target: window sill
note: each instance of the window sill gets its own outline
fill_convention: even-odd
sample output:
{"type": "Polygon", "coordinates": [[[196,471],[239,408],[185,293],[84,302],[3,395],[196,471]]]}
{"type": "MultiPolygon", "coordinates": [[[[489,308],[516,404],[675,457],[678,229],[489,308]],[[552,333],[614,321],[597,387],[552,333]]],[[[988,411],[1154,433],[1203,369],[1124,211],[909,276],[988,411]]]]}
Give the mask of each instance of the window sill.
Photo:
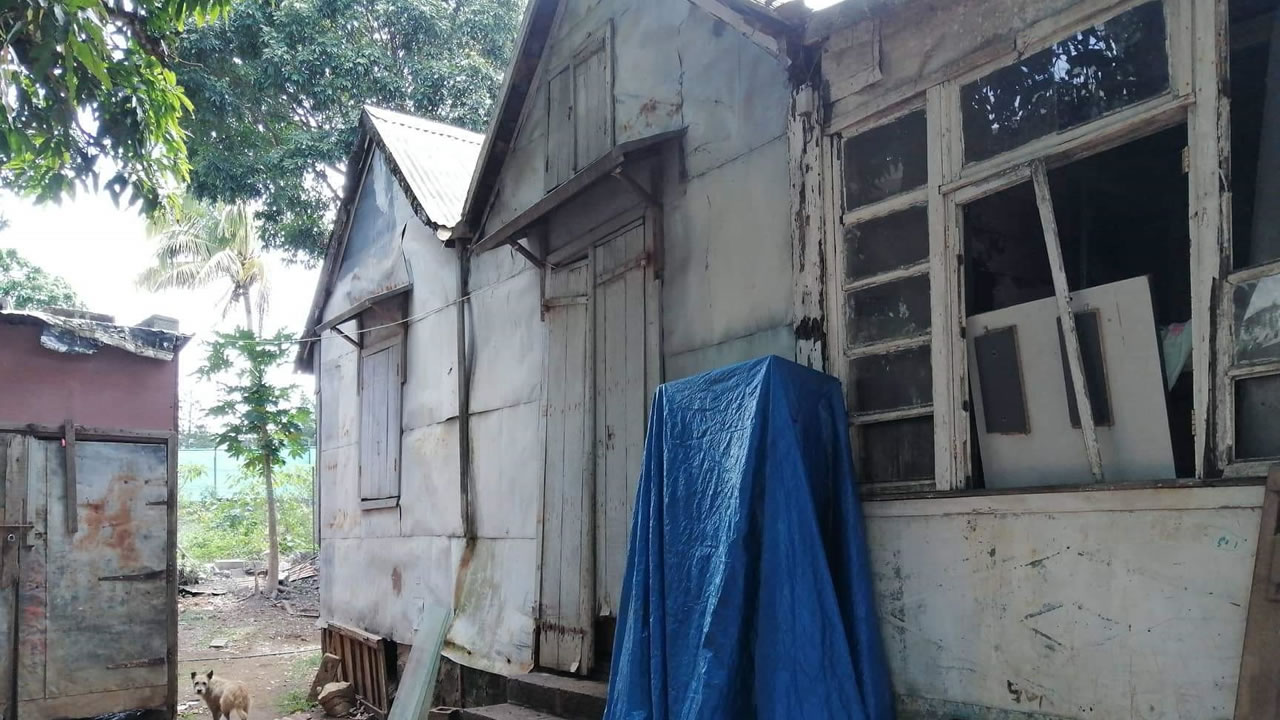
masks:
{"type": "Polygon", "coordinates": [[[1245,508],[1252,509],[1261,508],[1265,482],[1259,479],[1217,481],[1172,481],[1166,482],[988,490],[941,491],[862,498],[864,513],[869,517],[894,517],[972,514],[1050,513],[1245,508]]]}
{"type": "Polygon", "coordinates": [[[397,507],[399,503],[399,497],[390,497],[392,498],[372,499],[367,499],[361,500],[361,510],[371,510],[388,509],[397,507]]]}

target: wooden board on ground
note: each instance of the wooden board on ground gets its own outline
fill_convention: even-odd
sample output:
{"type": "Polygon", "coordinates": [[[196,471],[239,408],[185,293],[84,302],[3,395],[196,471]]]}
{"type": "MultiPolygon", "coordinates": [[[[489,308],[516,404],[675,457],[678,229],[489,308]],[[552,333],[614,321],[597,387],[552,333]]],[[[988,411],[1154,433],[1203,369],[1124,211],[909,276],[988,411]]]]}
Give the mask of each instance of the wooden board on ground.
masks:
{"type": "Polygon", "coordinates": [[[341,679],[341,659],[335,655],[326,653],[323,657],[307,698],[309,703],[316,703],[323,686],[341,679]]]}
{"type": "Polygon", "coordinates": [[[389,720],[420,720],[426,716],[433,698],[441,653],[446,635],[454,615],[450,609],[428,604],[424,609],[415,632],[414,643],[402,677],[396,699],[391,708],[389,720]]]}

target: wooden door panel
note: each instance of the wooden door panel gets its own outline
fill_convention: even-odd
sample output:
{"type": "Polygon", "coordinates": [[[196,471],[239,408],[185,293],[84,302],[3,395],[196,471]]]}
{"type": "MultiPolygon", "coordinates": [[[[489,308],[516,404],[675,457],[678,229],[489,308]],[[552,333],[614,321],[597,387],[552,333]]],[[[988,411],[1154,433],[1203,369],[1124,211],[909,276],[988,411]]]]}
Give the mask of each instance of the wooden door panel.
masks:
{"type": "Polygon", "coordinates": [[[548,668],[585,674],[591,670],[593,644],[592,550],[591,481],[588,437],[592,368],[590,363],[589,266],[584,262],[552,272],[548,277],[547,450],[544,484],[539,632],[539,664],[548,668]]]}

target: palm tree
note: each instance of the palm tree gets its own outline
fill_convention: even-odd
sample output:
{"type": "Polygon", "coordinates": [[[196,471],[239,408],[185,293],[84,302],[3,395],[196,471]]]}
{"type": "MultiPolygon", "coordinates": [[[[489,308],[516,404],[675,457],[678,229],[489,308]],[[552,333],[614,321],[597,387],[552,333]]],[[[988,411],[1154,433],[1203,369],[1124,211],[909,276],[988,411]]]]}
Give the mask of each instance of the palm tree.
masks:
{"type": "Polygon", "coordinates": [[[149,222],[148,234],[157,240],[156,264],[142,273],[137,280],[138,285],[152,292],[169,289],[195,289],[226,282],[229,289],[220,301],[224,318],[236,304],[242,306],[247,329],[261,336],[268,301],[269,287],[264,252],[251,209],[242,204],[210,206],[186,195],[178,204],[149,222]]]}

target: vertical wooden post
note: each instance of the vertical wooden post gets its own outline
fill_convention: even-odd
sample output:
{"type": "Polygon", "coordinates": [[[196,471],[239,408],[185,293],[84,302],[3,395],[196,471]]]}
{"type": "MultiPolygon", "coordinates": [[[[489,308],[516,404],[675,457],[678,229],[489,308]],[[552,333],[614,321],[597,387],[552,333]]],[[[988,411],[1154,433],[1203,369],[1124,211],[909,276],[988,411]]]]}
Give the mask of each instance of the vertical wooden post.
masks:
{"type": "Polygon", "coordinates": [[[1092,406],[1085,380],[1081,350],[1071,300],[1046,170],[1043,161],[1037,160],[1030,167],[1037,205],[1039,210],[1064,340],[1068,365],[1080,418],[1084,443],[1091,471],[1096,482],[1102,482],[1104,478],[1092,406]]]}
{"type": "Polygon", "coordinates": [[[166,447],[167,456],[166,499],[166,604],[168,614],[166,632],[167,637],[166,650],[167,672],[166,705],[172,717],[176,717],[179,688],[177,671],[178,657],[178,586],[179,582],[178,559],[178,436],[176,432],[168,437],[166,447]]]}
{"type": "Polygon", "coordinates": [[[788,125],[789,165],[792,214],[793,282],[793,328],[795,335],[795,359],[797,363],[823,371],[826,339],[824,304],[825,270],[823,193],[822,152],[823,135],[819,115],[821,103],[817,89],[811,85],[805,85],[794,92],[788,125]]]}
{"type": "Polygon", "coordinates": [[[1280,665],[1276,661],[1276,653],[1280,643],[1280,536],[1280,465],[1271,469],[1266,487],[1257,546],[1252,588],[1250,595],[1234,717],[1238,720],[1272,720],[1280,716],[1280,665]]]}
{"type": "Polygon", "coordinates": [[[64,436],[63,440],[65,463],[65,504],[64,508],[66,521],[67,533],[74,536],[78,531],[78,511],[76,461],[76,435],[74,421],[68,418],[64,425],[64,436]]]}

